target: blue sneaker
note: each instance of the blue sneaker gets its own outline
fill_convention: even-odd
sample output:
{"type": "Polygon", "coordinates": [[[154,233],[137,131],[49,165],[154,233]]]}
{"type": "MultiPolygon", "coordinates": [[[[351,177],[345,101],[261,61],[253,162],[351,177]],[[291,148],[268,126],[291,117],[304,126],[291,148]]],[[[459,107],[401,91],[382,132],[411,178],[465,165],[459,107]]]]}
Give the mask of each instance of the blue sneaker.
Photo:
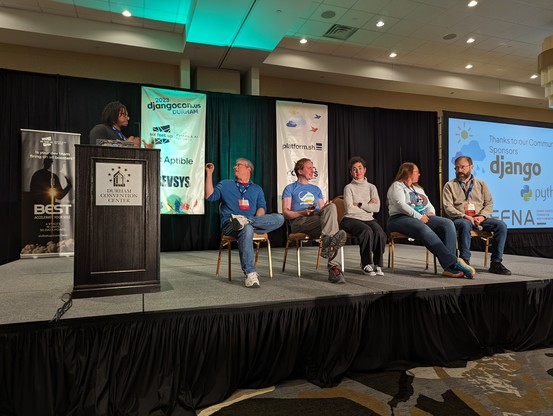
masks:
{"type": "Polygon", "coordinates": [[[475,269],[471,266],[466,264],[462,258],[458,258],[457,261],[454,266],[454,269],[458,271],[462,271],[464,273],[464,277],[468,278],[469,279],[473,279],[476,273],[475,269]]]}
{"type": "Polygon", "coordinates": [[[442,276],[446,277],[457,278],[462,278],[464,277],[464,273],[455,269],[453,267],[445,269],[442,273],[442,276]]]}

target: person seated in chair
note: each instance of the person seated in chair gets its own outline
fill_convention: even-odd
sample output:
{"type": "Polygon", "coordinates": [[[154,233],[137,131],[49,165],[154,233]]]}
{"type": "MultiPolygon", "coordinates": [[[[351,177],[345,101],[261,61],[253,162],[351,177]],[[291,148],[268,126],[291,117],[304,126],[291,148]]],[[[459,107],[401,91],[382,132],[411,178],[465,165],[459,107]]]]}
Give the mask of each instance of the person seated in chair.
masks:
{"type": "Polygon", "coordinates": [[[461,278],[459,277],[473,278],[475,271],[471,266],[465,264],[461,259],[456,257],[456,236],[455,227],[452,220],[435,215],[435,210],[424,191],[418,182],[420,175],[417,165],[411,162],[405,162],[399,168],[395,178],[387,193],[387,200],[389,211],[388,232],[398,232],[421,241],[429,251],[435,255],[444,269],[443,276],[461,278]]]}
{"type": "Polygon", "coordinates": [[[213,179],[214,163],[206,163],[205,197],[208,202],[220,201],[220,225],[223,234],[233,236],[237,238],[241,267],[245,275],[245,287],[250,288],[260,288],[259,275],[255,269],[254,258],[253,237],[255,233],[263,234],[276,230],[284,224],[284,217],[280,214],[266,214],[267,206],[262,188],[250,180],[254,170],[254,164],[246,158],[238,158],[234,167],[235,180],[221,180],[217,185],[213,186],[213,179]]]}
{"type": "Polygon", "coordinates": [[[352,182],[344,187],[344,198],[345,214],[340,223],[340,227],[348,233],[357,237],[360,249],[362,270],[363,274],[370,276],[383,276],[383,255],[386,246],[387,236],[378,223],[373,219],[373,214],[380,211],[380,200],[376,186],[368,182],[366,176],[366,163],[364,159],[356,156],[350,159],[349,164],[352,182]]]}
{"type": "Polygon", "coordinates": [[[470,250],[471,238],[471,230],[477,229],[494,232],[492,248],[491,261],[489,272],[502,275],[511,275],[511,271],[502,264],[503,254],[507,233],[507,226],[503,221],[491,217],[493,209],[493,200],[490,190],[484,181],[475,177],[472,173],[473,167],[473,162],[470,156],[458,156],[455,161],[456,178],[449,181],[445,184],[443,191],[443,208],[446,217],[452,219],[459,234],[459,249],[460,257],[469,265],[471,254],[470,250]]]}
{"type": "Polygon", "coordinates": [[[327,267],[329,272],[328,280],[332,283],[345,283],[345,279],[341,270],[341,265],[336,259],[340,249],[345,244],[347,237],[345,231],[339,229],[336,206],[332,203],[325,205],[323,194],[319,187],[308,182],[314,178],[315,169],[311,159],[303,158],[296,162],[294,170],[297,177],[297,181],[286,186],[283,191],[282,198],[282,211],[285,219],[290,221],[291,230],[293,234],[299,232],[307,234],[312,238],[317,238],[322,235],[323,242],[322,247],[322,256],[328,259],[327,267]]]}

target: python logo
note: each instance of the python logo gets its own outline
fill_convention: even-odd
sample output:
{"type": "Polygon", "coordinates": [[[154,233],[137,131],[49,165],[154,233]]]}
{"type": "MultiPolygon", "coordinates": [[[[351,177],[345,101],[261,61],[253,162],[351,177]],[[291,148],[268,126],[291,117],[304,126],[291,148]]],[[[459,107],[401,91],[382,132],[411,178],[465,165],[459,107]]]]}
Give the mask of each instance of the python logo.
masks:
{"type": "Polygon", "coordinates": [[[524,185],[520,191],[520,194],[524,201],[527,202],[529,201],[533,194],[531,189],[530,189],[529,185],[524,185]]]}

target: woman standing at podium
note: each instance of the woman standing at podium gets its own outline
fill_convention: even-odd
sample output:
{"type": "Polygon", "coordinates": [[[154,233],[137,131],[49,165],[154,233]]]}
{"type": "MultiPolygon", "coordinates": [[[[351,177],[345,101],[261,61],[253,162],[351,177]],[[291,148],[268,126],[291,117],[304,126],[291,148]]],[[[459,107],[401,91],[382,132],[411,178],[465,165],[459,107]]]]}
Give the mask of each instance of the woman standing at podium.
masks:
{"type": "Polygon", "coordinates": [[[122,128],[127,126],[130,118],[126,106],[118,101],[114,101],[107,104],[102,113],[101,119],[102,123],[93,127],[89,134],[89,140],[91,144],[96,144],[98,139],[120,140],[132,142],[136,148],[141,146],[141,137],[131,136],[127,137],[122,133],[122,128]]]}

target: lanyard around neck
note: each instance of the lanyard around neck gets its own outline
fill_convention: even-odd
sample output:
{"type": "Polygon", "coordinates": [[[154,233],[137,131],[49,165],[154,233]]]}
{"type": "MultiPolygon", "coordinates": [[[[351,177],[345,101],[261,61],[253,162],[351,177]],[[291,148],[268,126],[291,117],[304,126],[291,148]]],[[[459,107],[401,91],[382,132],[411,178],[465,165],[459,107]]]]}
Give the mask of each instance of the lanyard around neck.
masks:
{"type": "Polygon", "coordinates": [[[236,180],[235,179],[235,183],[241,196],[241,199],[244,199],[244,195],[250,186],[251,184],[251,182],[250,181],[247,185],[243,185],[240,181],[236,180]]]}
{"type": "Polygon", "coordinates": [[[468,188],[466,188],[465,183],[461,181],[458,181],[465,195],[465,199],[468,200],[473,189],[474,182],[474,178],[471,178],[468,188]]]}
{"type": "Polygon", "coordinates": [[[113,126],[111,126],[112,130],[117,134],[120,140],[126,140],[126,138],[122,132],[113,126]]]}

